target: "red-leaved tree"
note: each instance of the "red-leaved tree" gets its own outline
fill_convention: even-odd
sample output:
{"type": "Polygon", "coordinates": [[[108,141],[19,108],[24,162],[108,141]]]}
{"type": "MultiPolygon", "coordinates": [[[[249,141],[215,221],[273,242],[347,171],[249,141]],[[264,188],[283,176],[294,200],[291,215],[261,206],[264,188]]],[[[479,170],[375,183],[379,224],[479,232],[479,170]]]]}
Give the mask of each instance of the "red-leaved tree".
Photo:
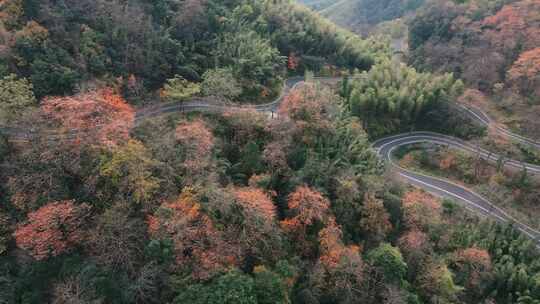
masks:
{"type": "Polygon", "coordinates": [[[430,194],[419,189],[415,189],[404,194],[402,201],[404,212],[405,222],[408,228],[413,229],[427,230],[431,226],[440,223],[441,208],[441,204],[439,200],[430,194]]]}
{"type": "Polygon", "coordinates": [[[330,206],[330,203],[321,193],[306,186],[301,186],[288,196],[288,207],[294,214],[294,216],[283,221],[282,224],[286,229],[295,230],[304,228],[318,221],[323,222],[330,206]]]}
{"type": "Polygon", "coordinates": [[[336,223],[334,218],[330,218],[325,226],[319,233],[319,248],[321,254],[316,264],[310,277],[314,289],[319,291],[324,294],[331,294],[337,298],[351,299],[360,295],[362,286],[364,282],[364,263],[360,255],[360,247],[354,245],[350,246],[345,246],[342,241],[342,232],[340,228],[336,223]]]}
{"type": "Polygon", "coordinates": [[[30,254],[37,260],[42,260],[52,256],[57,256],[70,250],[79,244],[83,239],[85,234],[83,230],[84,225],[89,216],[89,206],[85,204],[75,205],[73,201],[61,201],[47,204],[36,211],[29,214],[28,219],[26,223],[18,227],[14,234],[15,239],[18,247],[30,251],[30,254]]]}
{"type": "Polygon", "coordinates": [[[46,97],[42,103],[42,110],[45,116],[59,123],[65,130],[68,134],[72,134],[75,140],[83,143],[104,145],[109,146],[116,146],[118,143],[127,141],[129,137],[129,133],[134,124],[135,112],[133,108],[119,95],[111,89],[107,88],[67,97],[46,97]]]}
{"type": "Polygon", "coordinates": [[[191,121],[184,121],[177,126],[175,133],[175,137],[181,148],[184,155],[183,166],[188,170],[195,173],[199,172],[208,166],[211,153],[214,146],[215,139],[211,131],[203,120],[199,119],[191,121]]]}
{"type": "Polygon", "coordinates": [[[242,246],[245,255],[261,259],[274,259],[280,255],[280,240],[281,232],[276,222],[277,214],[276,208],[270,196],[259,188],[247,187],[243,188],[236,188],[233,192],[236,202],[240,207],[240,211],[242,215],[242,225],[231,225],[229,228],[229,233],[235,233],[230,237],[235,237],[242,246]]]}
{"type": "Polygon", "coordinates": [[[512,66],[508,73],[508,79],[518,90],[522,95],[529,96],[540,97],[540,47],[526,52],[522,53],[517,61],[512,66]]]}
{"type": "Polygon", "coordinates": [[[232,266],[236,265],[238,254],[235,247],[227,243],[224,239],[223,233],[216,228],[210,218],[203,211],[192,190],[186,188],[177,200],[169,203],[164,203],[156,213],[147,219],[149,233],[152,238],[157,239],[170,238],[173,242],[176,261],[179,267],[190,270],[194,278],[203,280],[211,278],[215,274],[221,272],[232,266]]]}
{"type": "Polygon", "coordinates": [[[307,228],[318,223],[324,223],[327,219],[330,203],[321,193],[306,186],[299,186],[294,192],[289,195],[287,203],[292,216],[282,221],[281,225],[285,231],[289,233],[296,242],[296,247],[303,252],[304,255],[310,255],[314,246],[315,245],[308,242],[307,228]]]}

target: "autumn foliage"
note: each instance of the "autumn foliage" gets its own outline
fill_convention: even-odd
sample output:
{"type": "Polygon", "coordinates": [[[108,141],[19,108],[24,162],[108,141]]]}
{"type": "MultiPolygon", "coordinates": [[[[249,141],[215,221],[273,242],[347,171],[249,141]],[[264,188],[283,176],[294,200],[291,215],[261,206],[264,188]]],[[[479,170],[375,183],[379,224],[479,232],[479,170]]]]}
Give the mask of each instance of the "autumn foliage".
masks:
{"type": "Polygon", "coordinates": [[[428,236],[423,232],[417,229],[413,229],[405,233],[399,240],[399,245],[403,252],[410,253],[422,251],[427,247],[429,243],[428,236]]]}
{"type": "Polygon", "coordinates": [[[237,259],[236,254],[228,244],[223,240],[224,236],[220,231],[216,229],[211,219],[201,210],[201,206],[197,201],[192,190],[188,189],[183,191],[179,198],[175,201],[168,203],[164,203],[156,213],[147,219],[149,233],[152,238],[157,239],[171,238],[173,242],[177,266],[186,269],[191,269],[193,278],[204,280],[211,277],[215,274],[226,269],[231,266],[235,265],[237,259]]]}
{"type": "Polygon", "coordinates": [[[339,226],[335,223],[335,219],[331,218],[323,229],[319,233],[319,248],[321,254],[314,268],[312,278],[312,283],[315,288],[326,294],[331,294],[338,298],[349,298],[358,293],[365,280],[364,275],[365,266],[360,254],[360,247],[355,245],[345,246],[342,241],[342,232],[339,226]]]}
{"type": "Polygon", "coordinates": [[[471,247],[464,249],[460,250],[456,253],[454,258],[453,263],[457,270],[466,277],[466,282],[467,287],[473,290],[479,286],[481,281],[481,276],[492,269],[492,262],[491,257],[488,251],[486,250],[475,247],[471,247]]]}
{"type": "Polygon", "coordinates": [[[460,264],[468,264],[472,265],[475,269],[487,269],[491,268],[491,259],[490,254],[486,250],[474,247],[470,247],[472,248],[467,248],[459,251],[456,255],[456,262],[460,264]]]}
{"type": "Polygon", "coordinates": [[[254,188],[237,188],[234,192],[236,199],[244,209],[253,216],[260,217],[268,221],[273,221],[276,217],[276,209],[270,197],[260,189],[254,188]]]}
{"type": "Polygon", "coordinates": [[[509,81],[517,86],[518,89],[522,94],[540,97],[540,47],[526,52],[522,53],[517,61],[512,66],[508,73],[509,81]]]}
{"type": "Polygon", "coordinates": [[[115,146],[120,143],[126,141],[129,137],[129,133],[134,124],[135,112],[133,108],[119,95],[109,88],[89,92],[67,97],[46,97],[42,103],[42,110],[45,116],[59,123],[65,128],[68,133],[75,131],[75,137],[78,141],[109,146],[115,146]]]}
{"type": "Polygon", "coordinates": [[[447,170],[451,168],[456,165],[456,158],[454,154],[450,152],[446,152],[442,157],[440,160],[439,164],[439,168],[443,170],[447,170]]]}
{"type": "Polygon", "coordinates": [[[312,189],[307,186],[301,186],[288,196],[287,202],[291,217],[281,221],[281,227],[294,239],[296,248],[301,251],[303,255],[308,256],[313,255],[318,244],[312,242],[314,237],[316,237],[315,233],[309,233],[309,227],[314,227],[311,225],[325,223],[328,218],[328,214],[330,206],[330,202],[319,192],[312,189]]]}
{"type": "Polygon", "coordinates": [[[418,189],[415,189],[404,194],[402,201],[404,212],[405,221],[408,228],[413,229],[419,229],[421,230],[426,229],[430,226],[440,222],[441,206],[440,201],[428,193],[418,189]]]}
{"type": "Polygon", "coordinates": [[[498,12],[494,15],[486,18],[482,21],[482,26],[486,28],[484,35],[495,45],[500,48],[508,50],[515,49],[518,44],[524,44],[525,49],[529,49],[533,46],[540,45],[540,32],[537,26],[534,26],[535,22],[538,26],[538,13],[540,10],[540,1],[536,0],[529,0],[525,1],[519,1],[515,3],[506,5],[498,12]]]}
{"type": "Polygon", "coordinates": [[[72,249],[82,241],[84,237],[83,226],[89,214],[90,207],[87,204],[75,205],[73,201],[61,201],[47,204],[36,211],[29,213],[27,222],[17,228],[14,234],[15,239],[18,247],[29,251],[32,256],[38,260],[42,260],[52,256],[57,256],[72,249]]]}
{"type": "Polygon", "coordinates": [[[380,241],[391,231],[392,227],[389,219],[389,215],[386,210],[384,206],[382,201],[375,198],[374,194],[366,194],[364,197],[364,204],[362,207],[362,217],[360,223],[361,228],[366,232],[367,236],[374,240],[380,241]]]}
{"type": "Polygon", "coordinates": [[[453,302],[448,300],[454,299],[456,294],[459,289],[453,282],[452,274],[445,263],[442,261],[434,261],[429,261],[425,264],[421,275],[417,279],[417,285],[424,295],[435,295],[440,298],[446,300],[442,302],[453,302]]]}
{"type": "Polygon", "coordinates": [[[351,262],[355,264],[357,268],[356,271],[361,272],[362,264],[363,264],[360,257],[360,247],[355,245],[349,246],[345,246],[342,241],[342,232],[339,226],[336,224],[335,219],[331,218],[328,223],[319,233],[319,243],[321,254],[319,261],[327,267],[332,268],[338,267],[341,264],[351,262]]]}
{"type": "Polygon", "coordinates": [[[277,216],[277,211],[270,195],[259,188],[249,187],[231,188],[235,203],[234,205],[239,212],[236,216],[234,211],[229,214],[234,218],[238,218],[242,223],[242,228],[232,224],[226,227],[227,238],[240,245],[244,259],[248,259],[273,260],[283,255],[281,248],[282,232],[276,220],[277,216]]]}
{"type": "Polygon", "coordinates": [[[184,162],[185,167],[192,170],[196,170],[204,168],[205,162],[209,156],[214,146],[214,137],[212,133],[206,125],[204,121],[197,119],[196,120],[183,122],[178,125],[175,132],[175,138],[184,150],[186,158],[184,162]]]}
{"type": "Polygon", "coordinates": [[[294,216],[283,221],[282,222],[282,226],[287,230],[293,231],[299,229],[303,229],[317,221],[321,222],[324,221],[325,217],[330,206],[330,202],[319,192],[312,189],[306,186],[301,186],[288,196],[288,207],[294,214],[294,216]]]}
{"type": "Polygon", "coordinates": [[[331,126],[328,115],[330,114],[330,107],[334,104],[336,97],[332,92],[326,89],[318,88],[316,84],[310,83],[306,83],[294,89],[285,97],[278,110],[280,116],[291,118],[297,129],[306,131],[310,133],[326,130],[331,126]]]}
{"type": "Polygon", "coordinates": [[[293,71],[297,69],[300,63],[300,58],[294,53],[290,53],[288,57],[287,66],[289,70],[293,70],[293,71]]]}

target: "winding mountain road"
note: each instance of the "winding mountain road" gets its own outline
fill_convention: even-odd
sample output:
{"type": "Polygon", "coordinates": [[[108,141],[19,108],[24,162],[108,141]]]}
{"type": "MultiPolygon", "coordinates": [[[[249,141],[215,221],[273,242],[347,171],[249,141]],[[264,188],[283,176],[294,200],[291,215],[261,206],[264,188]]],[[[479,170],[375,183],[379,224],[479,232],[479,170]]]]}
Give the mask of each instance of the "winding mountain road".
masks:
{"type": "MultiPolygon", "coordinates": [[[[281,94],[274,101],[263,104],[251,104],[243,105],[222,103],[206,98],[195,98],[185,102],[179,102],[163,103],[141,108],[136,111],[134,125],[138,126],[147,119],[172,113],[183,112],[213,112],[220,113],[237,109],[253,109],[257,111],[271,113],[276,112],[283,99],[288,93],[292,89],[304,81],[304,77],[293,77],[285,80],[281,94]]],[[[32,129],[16,127],[0,126],[0,134],[7,135],[10,141],[27,141],[36,136],[47,136],[50,140],[65,139],[80,134],[79,130],[62,131],[50,130],[45,133],[39,133],[32,129]]],[[[342,78],[328,77],[316,77],[315,80],[326,82],[338,82],[342,78]]]]}
{"type": "MultiPolygon", "coordinates": [[[[456,138],[432,132],[412,132],[387,137],[375,141],[372,146],[380,157],[405,181],[410,184],[423,189],[438,196],[451,198],[461,203],[467,208],[500,222],[511,223],[540,246],[540,232],[520,222],[496,206],[488,200],[463,186],[451,182],[447,180],[426,175],[403,168],[393,161],[392,154],[397,148],[417,143],[427,142],[433,144],[452,147],[477,155],[486,160],[495,162],[501,160],[500,156],[456,138]]],[[[138,110],[135,117],[135,125],[138,125],[146,119],[174,112],[223,112],[238,109],[254,109],[258,111],[273,114],[277,109],[283,99],[291,89],[303,82],[303,77],[294,77],[286,80],[281,95],[273,102],[257,105],[243,106],[214,103],[204,99],[195,99],[188,102],[163,104],[138,110]]],[[[481,124],[488,126],[494,126],[495,130],[517,141],[540,149],[540,143],[522,136],[513,133],[497,125],[481,110],[473,107],[457,104],[465,113],[481,124]]],[[[32,131],[18,128],[0,128],[0,132],[8,135],[11,140],[27,140],[33,136],[43,136],[32,131]]],[[[503,164],[510,168],[521,170],[526,168],[527,172],[540,175],[540,166],[524,163],[518,161],[505,159],[503,164]]],[[[52,140],[62,137],[74,136],[77,131],[73,131],[61,133],[52,131],[46,135],[52,140]]],[[[319,82],[337,83],[342,78],[316,78],[319,82]]]]}
{"type": "Polygon", "coordinates": [[[466,106],[462,104],[458,104],[459,109],[460,108],[473,119],[485,126],[490,126],[494,128],[498,132],[518,142],[529,145],[538,149],[540,149],[540,142],[531,139],[512,132],[506,128],[502,127],[494,121],[484,112],[480,109],[474,106],[470,105],[466,106]]]}
{"type": "MultiPolygon", "coordinates": [[[[430,176],[409,170],[400,166],[394,161],[392,156],[394,151],[399,148],[405,146],[418,143],[428,143],[451,147],[477,155],[486,160],[494,162],[499,160],[500,156],[452,137],[436,133],[428,132],[410,132],[412,133],[401,134],[380,139],[374,142],[372,146],[380,157],[386,161],[399,176],[408,183],[441,197],[450,198],[459,202],[469,209],[480,213],[502,223],[513,223],[514,226],[530,238],[540,244],[540,232],[517,220],[482,196],[463,186],[441,178],[430,176]]],[[[512,168],[519,169],[526,168],[528,172],[540,175],[540,166],[509,160],[504,165],[512,168]]]]}

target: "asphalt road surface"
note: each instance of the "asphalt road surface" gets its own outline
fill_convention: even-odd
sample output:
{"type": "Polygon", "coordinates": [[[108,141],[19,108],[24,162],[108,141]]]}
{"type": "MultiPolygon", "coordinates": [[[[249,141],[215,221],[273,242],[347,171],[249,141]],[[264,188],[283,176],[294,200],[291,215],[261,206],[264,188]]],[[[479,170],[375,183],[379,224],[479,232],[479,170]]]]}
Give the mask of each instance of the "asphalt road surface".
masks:
{"type": "MultiPolygon", "coordinates": [[[[462,204],[466,208],[503,223],[511,223],[526,235],[540,244],[540,232],[517,220],[482,196],[467,188],[444,179],[433,177],[406,169],[399,166],[394,160],[392,156],[393,152],[400,147],[418,143],[428,143],[455,148],[472,153],[484,159],[491,161],[497,161],[499,156],[474,146],[452,137],[430,132],[412,132],[388,137],[375,141],[372,146],[380,157],[397,173],[399,177],[408,183],[441,197],[450,198],[462,204]]],[[[527,171],[536,174],[540,174],[540,166],[508,160],[505,164],[506,166],[521,169],[525,167],[527,171]]]]}

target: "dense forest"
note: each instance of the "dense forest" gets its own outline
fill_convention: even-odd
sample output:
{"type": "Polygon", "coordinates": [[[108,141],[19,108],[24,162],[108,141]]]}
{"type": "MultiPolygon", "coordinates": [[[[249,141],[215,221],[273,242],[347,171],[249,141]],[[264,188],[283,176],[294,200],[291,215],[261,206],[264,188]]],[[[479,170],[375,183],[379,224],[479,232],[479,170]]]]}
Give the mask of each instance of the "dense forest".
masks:
{"type": "MultiPolygon", "coordinates": [[[[452,102],[469,94],[474,81],[464,71],[430,63],[429,44],[448,25],[434,26],[449,20],[435,16],[436,4],[423,5],[410,26],[412,67],[393,59],[389,41],[378,36],[363,38],[337,26],[306,7],[289,0],[0,0],[0,304],[29,303],[224,303],[229,304],[434,303],[540,303],[540,253],[535,242],[509,224],[499,223],[473,213],[455,202],[401,183],[372,147],[371,141],[386,135],[415,130],[431,130],[466,138],[480,139],[487,131],[453,108],[452,102]],[[219,106],[220,111],[187,111],[186,105],[219,106]],[[270,106],[271,112],[247,105],[270,106]],[[288,87],[288,80],[305,79],[288,87]]],[[[524,46],[508,65],[508,81],[516,84],[520,97],[532,96],[537,85],[529,78],[537,60],[534,50],[524,46]]],[[[388,7],[368,21],[373,24],[402,16],[423,3],[388,1],[388,6],[365,0],[365,6],[388,7]]],[[[491,15],[514,6],[478,7],[491,15]]],[[[535,14],[534,1],[525,2],[532,7],[519,12],[535,14]]],[[[521,191],[525,200],[534,200],[534,192],[521,191]]],[[[456,10],[472,3],[451,4],[456,10]]],[[[412,165],[418,155],[407,156],[412,165]]],[[[431,155],[431,163],[444,162],[431,155]]],[[[529,180],[521,189],[536,185],[529,180]]],[[[331,5],[318,1],[320,8],[331,5]]]]}
{"type": "Polygon", "coordinates": [[[389,35],[393,40],[396,48],[407,49],[402,46],[403,42],[408,43],[408,63],[420,70],[439,73],[453,73],[455,77],[462,79],[473,94],[487,100],[488,108],[503,122],[511,128],[535,138],[540,138],[538,118],[540,111],[538,100],[540,96],[539,68],[540,26],[539,20],[540,2],[533,0],[485,0],[379,1],[357,0],[327,1],[317,1],[305,0],[304,2],[335,22],[363,35],[382,33],[389,35]]]}
{"type": "Polygon", "coordinates": [[[447,130],[442,133],[452,133],[466,137],[482,131],[454,112],[453,118],[448,119],[448,115],[440,115],[447,112],[447,103],[463,94],[464,84],[459,80],[455,80],[452,74],[436,75],[429,73],[421,73],[405,65],[387,60],[375,66],[369,72],[353,75],[352,79],[344,82],[341,89],[351,113],[361,118],[364,128],[371,136],[376,138],[385,135],[410,130],[414,128],[426,128],[432,130],[447,130]]]}
{"type": "Polygon", "coordinates": [[[308,10],[286,1],[275,3],[271,1],[224,2],[198,1],[51,1],[13,0],[2,2],[0,36],[1,51],[0,72],[4,76],[12,73],[31,80],[36,97],[70,94],[95,85],[96,79],[108,82],[116,80],[135,102],[147,93],[160,87],[165,81],[177,75],[191,81],[200,81],[205,71],[216,68],[229,68],[243,89],[242,93],[248,97],[255,97],[276,89],[286,72],[287,60],[295,62],[294,70],[308,69],[317,71],[337,65],[352,68],[367,69],[377,60],[376,56],[384,56],[383,44],[363,41],[317,16],[308,10]]]}
{"type": "Polygon", "coordinates": [[[465,81],[473,90],[489,99],[490,106],[500,113],[501,117],[509,126],[538,139],[538,117],[540,110],[538,103],[540,83],[538,81],[540,73],[539,67],[540,27],[539,17],[540,11],[540,2],[535,0],[524,1],[467,1],[458,3],[451,1],[436,1],[421,9],[410,25],[410,48],[411,54],[410,63],[423,70],[451,72],[465,81]]]}

